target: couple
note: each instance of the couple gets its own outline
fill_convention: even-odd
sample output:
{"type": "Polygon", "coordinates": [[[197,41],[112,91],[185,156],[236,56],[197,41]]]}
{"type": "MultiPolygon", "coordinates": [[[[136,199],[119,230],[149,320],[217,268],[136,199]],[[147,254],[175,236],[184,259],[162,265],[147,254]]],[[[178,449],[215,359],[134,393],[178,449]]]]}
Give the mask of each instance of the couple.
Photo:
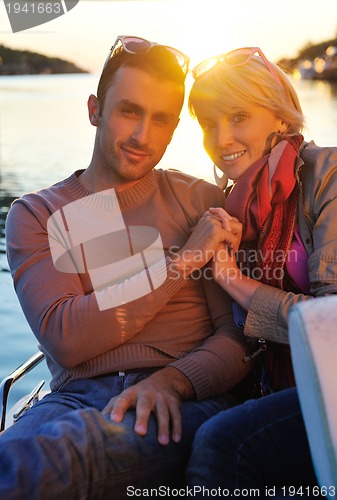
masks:
{"type": "Polygon", "coordinates": [[[195,79],[189,98],[189,108],[203,129],[205,150],[224,175],[217,180],[220,188],[176,171],[154,169],[165,151],[178,124],[189,60],[181,51],[136,37],[118,37],[108,56],[98,86],[97,97],[91,95],[88,100],[89,120],[97,129],[92,159],[88,167],[47,189],[24,196],[13,204],[8,217],[6,233],[9,261],[15,287],[24,312],[50,367],[52,392],[19,419],[17,423],[0,437],[0,498],[9,498],[124,498],[148,488],[181,488],[186,484],[195,487],[249,488],[291,484],[308,485],[316,482],[295,389],[287,336],[288,311],[293,303],[337,291],[337,281],[331,261],[335,246],[332,219],[336,195],[332,178],[337,160],[337,151],[303,142],[303,115],[295,92],[285,75],[257,47],[240,49],[200,63],[192,72],[195,79]],[[274,394],[239,405],[238,401],[251,396],[250,381],[258,379],[255,389],[274,394]],[[253,441],[258,431],[268,427],[264,449],[253,441]],[[292,422],[280,441],[281,423],[288,418],[292,422]],[[235,182],[224,193],[227,177],[235,182]],[[294,453],[286,453],[291,442],[294,453]],[[240,445],[249,441],[250,450],[240,445]]]}

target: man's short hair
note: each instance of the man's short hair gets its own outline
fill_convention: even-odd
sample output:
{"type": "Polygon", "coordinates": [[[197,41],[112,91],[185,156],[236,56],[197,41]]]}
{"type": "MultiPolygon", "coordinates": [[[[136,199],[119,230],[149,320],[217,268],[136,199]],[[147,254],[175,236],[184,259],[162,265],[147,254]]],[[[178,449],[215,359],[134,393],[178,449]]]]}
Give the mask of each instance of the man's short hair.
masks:
{"type": "Polygon", "coordinates": [[[161,45],[157,45],[150,48],[149,52],[143,53],[131,54],[120,48],[115,52],[102,72],[98,85],[97,92],[97,96],[100,106],[100,116],[102,113],[106,94],[109,87],[113,82],[115,74],[120,67],[129,67],[138,68],[161,80],[166,80],[174,82],[182,87],[182,94],[185,90],[185,79],[186,75],[180,66],[174,54],[161,45]]]}

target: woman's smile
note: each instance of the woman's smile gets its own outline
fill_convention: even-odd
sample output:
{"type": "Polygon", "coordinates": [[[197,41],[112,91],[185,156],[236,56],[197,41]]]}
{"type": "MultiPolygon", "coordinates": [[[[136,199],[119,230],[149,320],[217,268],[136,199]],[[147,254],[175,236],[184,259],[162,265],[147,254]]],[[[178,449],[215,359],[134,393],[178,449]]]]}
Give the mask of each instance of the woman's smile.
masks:
{"type": "Polygon", "coordinates": [[[246,151],[244,150],[242,150],[242,151],[234,153],[227,155],[222,156],[222,160],[226,161],[231,161],[235,160],[239,158],[243,155],[244,155],[246,151]]]}

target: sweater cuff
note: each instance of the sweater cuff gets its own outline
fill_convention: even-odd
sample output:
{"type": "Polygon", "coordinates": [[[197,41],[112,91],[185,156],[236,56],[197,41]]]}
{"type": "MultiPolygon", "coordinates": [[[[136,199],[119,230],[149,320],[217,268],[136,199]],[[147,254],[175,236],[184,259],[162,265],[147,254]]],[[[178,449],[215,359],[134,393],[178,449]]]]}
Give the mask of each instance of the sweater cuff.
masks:
{"type": "Polygon", "coordinates": [[[168,365],[177,369],[186,376],[192,385],[194,389],[196,396],[196,400],[201,400],[208,399],[212,395],[212,391],[208,379],[200,368],[200,366],[195,360],[184,357],[168,365]]]}
{"type": "Polygon", "coordinates": [[[173,295],[176,291],[180,289],[186,281],[182,274],[176,269],[173,262],[171,258],[167,256],[165,260],[166,267],[167,277],[163,285],[168,293],[169,295],[173,295]]]}

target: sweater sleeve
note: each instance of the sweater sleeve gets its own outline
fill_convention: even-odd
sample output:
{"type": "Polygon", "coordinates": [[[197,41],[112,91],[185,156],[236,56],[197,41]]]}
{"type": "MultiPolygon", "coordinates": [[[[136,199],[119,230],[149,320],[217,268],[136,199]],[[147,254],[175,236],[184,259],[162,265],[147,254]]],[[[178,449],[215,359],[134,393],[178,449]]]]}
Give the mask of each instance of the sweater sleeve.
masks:
{"type": "MultiPolygon", "coordinates": [[[[8,257],[16,291],[24,313],[31,328],[44,351],[62,367],[70,368],[112,349],[133,337],[165,306],[172,296],[183,284],[184,280],[172,272],[169,258],[152,266],[153,279],[161,279],[165,270],[166,279],[156,289],[136,299],[118,306],[100,310],[95,292],[85,293],[90,287],[87,274],[67,273],[61,272],[56,269],[51,256],[47,232],[45,206],[34,206],[34,210],[27,204],[19,200],[11,206],[6,225],[6,238],[8,257]]],[[[113,293],[113,286],[107,288],[106,293],[113,293]]],[[[137,283],[137,275],[133,278],[137,283]]]]}
{"type": "Polygon", "coordinates": [[[252,352],[252,345],[243,334],[242,330],[234,324],[232,309],[232,300],[224,290],[213,281],[210,267],[204,267],[203,272],[203,279],[206,298],[214,329],[212,335],[193,351],[171,364],[185,375],[191,382],[198,400],[212,397],[223,393],[231,389],[247,375],[253,366],[253,361],[245,361],[244,357],[252,352]]]}

